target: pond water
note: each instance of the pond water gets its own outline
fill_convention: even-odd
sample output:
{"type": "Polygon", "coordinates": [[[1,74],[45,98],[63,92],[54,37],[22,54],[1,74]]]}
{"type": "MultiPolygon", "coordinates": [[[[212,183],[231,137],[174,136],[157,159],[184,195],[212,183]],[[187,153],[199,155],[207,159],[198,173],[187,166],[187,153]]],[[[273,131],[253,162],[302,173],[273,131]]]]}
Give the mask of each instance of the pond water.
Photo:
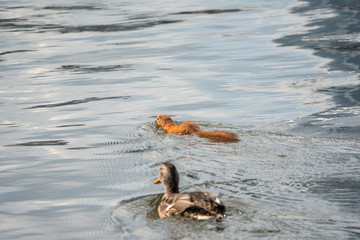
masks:
{"type": "Polygon", "coordinates": [[[107,0],[100,2],[87,0],[77,1],[12,0],[0,2],[0,212],[0,239],[260,239],[355,239],[360,237],[360,100],[359,68],[360,64],[360,5],[356,0],[230,1],[121,1],[107,0]],[[179,170],[181,191],[205,190],[220,196],[227,208],[227,217],[220,221],[183,221],[176,218],[159,219],[155,209],[163,192],[162,186],[151,184],[158,174],[160,162],[172,161],[179,170]],[[221,143],[194,136],[167,135],[155,125],[156,114],[170,114],[176,122],[195,121],[205,130],[224,130],[238,133],[242,139],[236,143],[221,143]]]}

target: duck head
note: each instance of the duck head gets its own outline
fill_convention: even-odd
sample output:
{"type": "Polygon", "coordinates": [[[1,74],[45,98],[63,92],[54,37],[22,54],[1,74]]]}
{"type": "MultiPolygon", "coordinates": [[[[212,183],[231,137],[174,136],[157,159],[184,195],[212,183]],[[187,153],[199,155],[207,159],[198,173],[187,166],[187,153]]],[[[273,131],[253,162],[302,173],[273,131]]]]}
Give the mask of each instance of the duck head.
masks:
{"type": "Polygon", "coordinates": [[[175,166],[171,163],[169,162],[165,162],[160,165],[160,170],[158,176],[158,177],[153,183],[155,184],[162,183],[164,187],[166,196],[167,195],[173,194],[175,193],[179,193],[179,175],[177,171],[175,166]]]}

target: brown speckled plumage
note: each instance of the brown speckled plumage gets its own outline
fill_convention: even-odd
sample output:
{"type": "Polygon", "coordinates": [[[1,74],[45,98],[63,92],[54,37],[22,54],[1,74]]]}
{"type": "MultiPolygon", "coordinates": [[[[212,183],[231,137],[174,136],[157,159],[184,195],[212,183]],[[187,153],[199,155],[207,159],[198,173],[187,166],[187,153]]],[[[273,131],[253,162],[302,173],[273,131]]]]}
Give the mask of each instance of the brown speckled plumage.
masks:
{"type": "Polygon", "coordinates": [[[187,193],[179,193],[178,187],[179,183],[179,176],[177,171],[175,167],[172,163],[167,162],[161,164],[158,179],[153,182],[156,183],[163,182],[165,193],[162,199],[158,208],[158,212],[161,219],[168,216],[179,215],[185,218],[200,219],[208,219],[220,218],[224,217],[225,207],[221,201],[217,197],[210,193],[205,191],[199,191],[187,193]]]}

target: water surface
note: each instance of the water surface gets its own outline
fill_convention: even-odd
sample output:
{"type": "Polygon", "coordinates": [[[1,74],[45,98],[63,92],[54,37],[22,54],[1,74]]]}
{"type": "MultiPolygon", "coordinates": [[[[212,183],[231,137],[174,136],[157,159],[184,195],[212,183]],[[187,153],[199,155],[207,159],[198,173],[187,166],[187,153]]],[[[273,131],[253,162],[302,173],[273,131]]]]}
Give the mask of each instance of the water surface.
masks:
{"type": "Polygon", "coordinates": [[[0,233],[3,239],[205,239],[216,237],[222,239],[299,239],[355,239],[360,237],[360,164],[360,150],[359,26],[359,7],[357,1],[224,1],[183,1],[179,2],[149,1],[68,1],[19,0],[0,2],[0,136],[0,233]],[[162,186],[151,184],[157,175],[160,162],[172,161],[179,170],[181,191],[204,189],[218,195],[227,206],[227,217],[219,222],[200,221],[188,222],[174,218],[158,219],[156,208],[163,191],[162,186]],[[241,141],[237,143],[220,143],[192,136],[165,135],[155,124],[155,116],[161,113],[169,114],[178,122],[193,120],[206,130],[225,130],[240,133],[241,141]]]}

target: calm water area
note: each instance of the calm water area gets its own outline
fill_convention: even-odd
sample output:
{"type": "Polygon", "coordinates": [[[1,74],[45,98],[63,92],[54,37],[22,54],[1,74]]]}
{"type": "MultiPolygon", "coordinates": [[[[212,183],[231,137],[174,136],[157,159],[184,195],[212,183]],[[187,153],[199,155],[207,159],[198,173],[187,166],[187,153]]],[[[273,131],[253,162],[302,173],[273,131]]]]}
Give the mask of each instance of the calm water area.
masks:
{"type": "Polygon", "coordinates": [[[102,1],[2,0],[0,7],[0,239],[297,239],[360,239],[360,2],[356,0],[258,0],[220,1],[106,0],[102,1]],[[220,197],[227,208],[226,217],[220,221],[184,221],[177,218],[159,219],[156,209],[163,192],[163,186],[151,184],[158,174],[160,162],[172,161],[180,173],[180,191],[206,190],[220,197]],[[176,122],[195,121],[204,129],[233,131],[241,135],[241,141],[234,143],[221,143],[198,137],[165,134],[154,122],[157,114],[169,114],[176,122]]]}

